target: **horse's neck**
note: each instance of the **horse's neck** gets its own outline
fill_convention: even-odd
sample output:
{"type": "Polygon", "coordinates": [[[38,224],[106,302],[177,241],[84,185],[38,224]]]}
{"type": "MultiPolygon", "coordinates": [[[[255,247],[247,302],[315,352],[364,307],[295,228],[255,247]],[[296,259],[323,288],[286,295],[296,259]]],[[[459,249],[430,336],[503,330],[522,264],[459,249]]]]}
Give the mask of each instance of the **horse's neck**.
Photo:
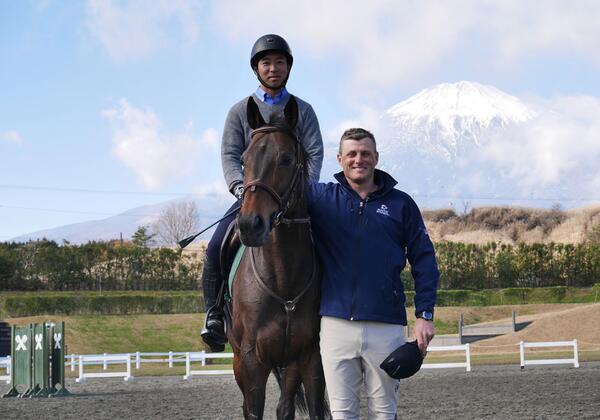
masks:
{"type": "Polygon", "coordinates": [[[293,224],[291,225],[280,225],[271,232],[268,239],[262,247],[254,249],[256,260],[260,262],[256,265],[260,266],[261,277],[264,277],[265,283],[282,294],[298,292],[310,278],[297,280],[297,277],[310,277],[312,272],[315,261],[310,228],[310,224],[293,224]]]}

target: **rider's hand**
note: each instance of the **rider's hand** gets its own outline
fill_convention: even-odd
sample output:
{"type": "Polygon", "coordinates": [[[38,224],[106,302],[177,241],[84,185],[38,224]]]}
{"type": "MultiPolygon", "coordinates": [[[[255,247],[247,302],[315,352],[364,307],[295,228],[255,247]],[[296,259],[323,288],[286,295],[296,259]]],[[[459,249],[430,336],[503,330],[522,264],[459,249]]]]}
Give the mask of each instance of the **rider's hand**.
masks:
{"type": "Polygon", "coordinates": [[[234,189],[233,193],[236,198],[241,201],[243,197],[244,189],[243,185],[239,185],[234,189]]]}

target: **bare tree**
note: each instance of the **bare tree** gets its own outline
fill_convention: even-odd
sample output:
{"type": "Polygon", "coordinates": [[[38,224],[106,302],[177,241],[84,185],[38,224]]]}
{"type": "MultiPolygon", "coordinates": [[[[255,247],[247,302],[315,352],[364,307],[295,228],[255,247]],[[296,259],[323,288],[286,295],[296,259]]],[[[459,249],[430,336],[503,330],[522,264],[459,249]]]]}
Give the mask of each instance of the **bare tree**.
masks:
{"type": "Polygon", "coordinates": [[[153,224],[152,229],[158,236],[163,244],[174,245],[184,238],[194,234],[198,229],[198,221],[199,217],[196,203],[192,201],[179,201],[170,204],[162,211],[157,221],[153,224]]]}

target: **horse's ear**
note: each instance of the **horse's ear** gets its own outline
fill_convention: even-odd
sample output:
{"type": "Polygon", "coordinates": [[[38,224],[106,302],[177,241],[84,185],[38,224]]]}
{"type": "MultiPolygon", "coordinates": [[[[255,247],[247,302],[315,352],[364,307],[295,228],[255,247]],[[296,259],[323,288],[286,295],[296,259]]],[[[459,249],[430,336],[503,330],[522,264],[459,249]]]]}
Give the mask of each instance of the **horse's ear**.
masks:
{"type": "Polygon", "coordinates": [[[284,115],[287,123],[290,128],[295,129],[298,119],[298,107],[297,102],[294,96],[290,94],[290,97],[284,109],[284,115]]]}
{"type": "Polygon", "coordinates": [[[247,118],[249,125],[253,130],[266,125],[264,120],[257,105],[252,96],[250,96],[247,103],[247,118]]]}

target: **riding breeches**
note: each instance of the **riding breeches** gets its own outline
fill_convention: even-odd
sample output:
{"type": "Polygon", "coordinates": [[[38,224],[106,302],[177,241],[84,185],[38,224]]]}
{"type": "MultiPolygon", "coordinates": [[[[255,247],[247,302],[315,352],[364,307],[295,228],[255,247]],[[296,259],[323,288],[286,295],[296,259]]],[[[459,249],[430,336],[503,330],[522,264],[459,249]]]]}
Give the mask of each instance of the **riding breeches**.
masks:
{"type": "MultiPolygon", "coordinates": [[[[207,308],[213,305],[217,298],[218,292],[221,286],[221,282],[216,280],[221,279],[220,254],[220,249],[228,228],[231,223],[236,217],[237,213],[235,213],[220,221],[208,244],[206,251],[207,266],[212,270],[211,275],[203,274],[203,286],[205,302],[207,306],[207,308]]],[[[239,202],[236,202],[227,210],[226,214],[239,206],[239,202]]]]}
{"type": "Polygon", "coordinates": [[[320,348],[332,415],[332,419],[359,419],[360,392],[363,385],[366,393],[369,419],[394,419],[397,411],[399,380],[392,379],[378,365],[394,350],[405,342],[402,325],[363,321],[350,321],[344,319],[324,316],[321,321],[320,348]]]}

